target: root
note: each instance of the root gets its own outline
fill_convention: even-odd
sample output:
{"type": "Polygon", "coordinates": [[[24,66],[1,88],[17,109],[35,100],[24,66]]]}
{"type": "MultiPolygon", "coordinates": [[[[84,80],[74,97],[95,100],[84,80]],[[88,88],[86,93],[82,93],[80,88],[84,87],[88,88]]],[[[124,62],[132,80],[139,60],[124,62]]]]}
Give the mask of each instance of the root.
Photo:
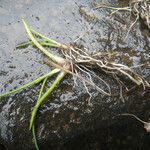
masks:
{"type": "Polygon", "coordinates": [[[94,9],[98,9],[103,8],[114,10],[110,15],[111,16],[117,12],[120,11],[125,11],[130,12],[130,16],[131,18],[131,13],[135,16],[136,16],[135,20],[131,24],[129,27],[129,28],[125,37],[125,41],[126,40],[130,32],[139,19],[140,17],[143,21],[144,19],[144,22],[148,27],[150,30],[150,3],[148,1],[144,0],[130,0],[130,5],[129,7],[125,7],[119,8],[111,6],[108,6],[104,4],[95,4],[98,5],[94,7],[94,9]]]}
{"type": "Polygon", "coordinates": [[[120,7],[118,8],[116,7],[108,6],[105,4],[97,4],[97,6],[93,8],[96,9],[105,8],[114,10],[115,12],[120,11],[131,11],[131,8],[129,7],[122,7],[124,8],[120,7]]]}
{"type": "Polygon", "coordinates": [[[133,114],[127,113],[123,114],[119,114],[118,116],[129,116],[133,117],[140,122],[144,124],[144,128],[145,128],[147,132],[150,132],[150,122],[147,122],[140,119],[140,118],[133,114]]]}
{"type": "MultiPolygon", "coordinates": [[[[133,70],[134,67],[129,68],[128,66],[122,64],[118,64],[110,61],[111,57],[111,55],[107,53],[98,53],[91,55],[86,48],[81,49],[75,46],[70,45],[66,51],[62,50],[63,53],[65,57],[73,66],[72,70],[72,75],[77,77],[81,79],[81,74],[80,76],[79,72],[82,72],[84,80],[84,82],[83,80],[85,88],[87,91],[88,94],[89,92],[86,85],[89,81],[91,83],[89,84],[96,86],[92,79],[92,76],[97,78],[99,81],[103,82],[108,89],[109,93],[110,96],[111,94],[111,89],[109,85],[102,79],[101,78],[96,76],[94,72],[87,68],[97,68],[101,69],[107,73],[113,75],[116,79],[120,87],[120,96],[124,102],[123,93],[123,85],[127,91],[128,90],[127,86],[126,88],[122,81],[121,82],[117,76],[118,75],[123,75],[128,78],[137,85],[142,85],[145,90],[146,87],[150,87],[150,84],[141,76],[135,72],[133,70]],[[75,71],[74,73],[73,71],[74,69],[75,71]]],[[[98,89],[102,92],[100,93],[106,94],[106,92],[100,88],[98,89]]]]}

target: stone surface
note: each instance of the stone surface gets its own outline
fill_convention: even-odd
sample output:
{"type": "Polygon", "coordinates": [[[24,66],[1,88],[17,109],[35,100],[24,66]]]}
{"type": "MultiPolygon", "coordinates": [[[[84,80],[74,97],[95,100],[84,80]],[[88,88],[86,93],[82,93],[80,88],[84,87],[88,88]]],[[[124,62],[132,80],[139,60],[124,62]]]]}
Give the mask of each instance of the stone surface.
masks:
{"type": "MultiPolygon", "coordinates": [[[[91,52],[96,51],[112,52],[114,51],[120,53],[116,61],[131,66],[146,64],[136,70],[150,82],[150,44],[149,31],[143,28],[139,21],[130,33],[126,41],[124,41],[129,24],[128,13],[118,13],[110,18],[110,10],[103,9],[95,10],[92,9],[94,2],[87,0],[62,0],[47,0],[43,1],[37,0],[9,0],[7,1],[0,1],[0,92],[1,94],[29,82],[41,75],[48,72],[50,69],[47,65],[43,64],[43,55],[34,48],[30,46],[24,49],[15,49],[16,45],[27,40],[26,34],[20,18],[22,17],[32,26],[40,32],[62,43],[71,43],[77,39],[80,35],[85,34],[81,40],[77,41],[77,44],[87,47],[91,52]]],[[[87,101],[89,97],[80,80],[78,87],[73,88],[73,81],[71,77],[67,76],[64,81],[60,84],[47,101],[41,108],[38,114],[38,118],[36,123],[37,131],[37,135],[40,147],[43,150],[51,149],[60,150],[71,150],[76,149],[85,150],[128,149],[143,149],[148,150],[150,146],[150,136],[144,128],[143,124],[132,118],[127,116],[117,116],[118,114],[127,113],[133,113],[145,121],[149,121],[150,111],[150,89],[144,90],[138,87],[132,90],[128,93],[124,94],[124,103],[120,96],[110,97],[105,96],[94,90],[90,89],[92,95],[91,104],[89,106],[87,101]]],[[[7,98],[3,98],[0,102],[0,139],[1,145],[0,149],[17,150],[26,150],[35,149],[32,140],[32,135],[29,129],[29,121],[32,109],[37,98],[40,85],[37,85],[32,88],[29,88],[7,98]]],[[[105,74],[101,70],[95,71],[104,79],[108,82],[112,89],[113,93],[119,93],[119,88],[117,82],[111,77],[105,74]]],[[[119,5],[124,6],[127,1],[107,1],[114,5],[119,5]]],[[[130,88],[133,84],[129,80],[122,77],[123,82],[130,88]]],[[[101,88],[107,88],[100,83],[97,83],[101,88]]],[[[54,49],[53,52],[59,55],[59,51],[54,49]]],[[[50,86],[52,79],[48,85],[50,86]]]]}

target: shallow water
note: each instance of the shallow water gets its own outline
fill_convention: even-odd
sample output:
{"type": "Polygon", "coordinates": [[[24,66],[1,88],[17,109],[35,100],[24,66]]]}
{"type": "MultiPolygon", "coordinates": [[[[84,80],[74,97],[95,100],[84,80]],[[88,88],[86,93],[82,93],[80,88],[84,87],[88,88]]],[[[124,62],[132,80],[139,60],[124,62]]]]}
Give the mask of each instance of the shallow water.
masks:
{"type": "MultiPolygon", "coordinates": [[[[3,93],[31,81],[41,75],[51,70],[46,64],[43,64],[43,55],[34,48],[30,46],[24,49],[16,49],[15,47],[18,43],[26,41],[27,37],[22,23],[20,18],[22,17],[32,26],[40,32],[62,43],[73,43],[80,35],[85,34],[82,39],[77,41],[77,45],[83,45],[91,51],[118,52],[118,57],[115,61],[131,66],[145,64],[145,66],[135,69],[150,82],[150,39],[148,35],[149,31],[139,21],[130,33],[126,41],[124,41],[127,31],[127,26],[129,26],[128,13],[118,14],[110,18],[110,10],[103,9],[93,10],[94,1],[86,0],[74,0],[70,1],[66,0],[47,0],[43,1],[37,0],[12,0],[6,1],[0,1],[0,87],[0,93],[3,93]]],[[[39,142],[41,149],[47,149],[47,147],[54,149],[80,149],[85,150],[90,149],[94,150],[107,149],[149,149],[149,145],[150,135],[144,129],[142,124],[130,117],[114,117],[121,113],[133,113],[144,120],[149,120],[150,112],[149,110],[150,106],[149,100],[150,94],[150,89],[143,90],[139,87],[124,96],[125,102],[119,97],[115,97],[109,98],[94,90],[90,89],[92,96],[91,101],[92,105],[88,105],[87,101],[89,96],[80,81],[78,87],[73,88],[73,80],[68,75],[54,92],[47,102],[42,106],[37,119],[37,130],[39,142]]],[[[6,149],[11,150],[25,150],[34,149],[31,132],[28,129],[31,110],[35,103],[40,85],[36,85],[34,88],[30,88],[12,96],[4,99],[0,102],[0,140],[6,149]]],[[[100,71],[96,72],[109,83],[114,93],[118,93],[119,89],[118,85],[114,79],[100,71]]],[[[116,5],[125,6],[127,1],[114,0],[106,2],[116,5]]],[[[134,84],[122,77],[122,80],[130,87],[134,84]]],[[[59,51],[54,49],[53,52],[59,55],[59,51]]],[[[104,90],[106,87],[98,83],[104,90]]],[[[48,85],[52,84],[50,80],[48,85]]],[[[98,2],[103,2],[99,0],[98,2]]]]}

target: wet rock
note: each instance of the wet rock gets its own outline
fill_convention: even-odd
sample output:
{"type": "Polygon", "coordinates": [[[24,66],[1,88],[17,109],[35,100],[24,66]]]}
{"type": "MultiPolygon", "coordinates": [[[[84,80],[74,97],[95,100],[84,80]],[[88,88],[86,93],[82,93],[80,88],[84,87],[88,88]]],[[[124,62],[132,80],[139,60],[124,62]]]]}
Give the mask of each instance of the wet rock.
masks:
{"type": "Polygon", "coordinates": [[[133,10],[136,15],[140,15],[138,16],[141,17],[143,23],[150,29],[150,4],[149,0],[139,0],[141,1],[136,0],[132,0],[130,1],[131,3],[132,8],[133,6],[133,10]]]}
{"type": "MultiPolygon", "coordinates": [[[[129,15],[125,14],[118,19],[114,15],[111,19],[108,10],[92,10],[92,5],[90,0],[72,1],[49,0],[41,1],[35,0],[19,1],[15,0],[8,2],[4,1],[0,2],[2,10],[0,10],[0,34],[2,38],[0,42],[0,94],[29,82],[41,75],[48,72],[50,69],[47,65],[42,63],[44,57],[36,49],[30,46],[24,49],[16,50],[15,47],[18,43],[26,41],[27,37],[22,24],[19,20],[23,17],[37,30],[62,43],[69,43],[75,41],[81,34],[88,33],[75,43],[81,45],[89,49],[91,53],[95,51],[100,52],[118,52],[118,57],[115,61],[131,66],[145,65],[134,69],[150,82],[150,56],[149,51],[150,47],[149,43],[150,41],[149,37],[143,34],[138,24],[132,29],[126,41],[124,41],[127,31],[126,25],[123,20],[129,15]]],[[[81,81],[78,81],[78,87],[73,87],[74,84],[72,78],[68,76],[65,79],[57,88],[40,109],[36,122],[36,128],[39,145],[42,150],[53,149],[57,150],[70,149],[92,150],[109,149],[149,149],[150,143],[149,144],[150,136],[144,128],[143,124],[132,118],[118,115],[124,113],[132,113],[144,120],[148,121],[150,116],[149,111],[150,105],[149,100],[150,94],[150,90],[139,87],[133,87],[134,83],[121,76],[121,80],[128,88],[132,88],[129,92],[123,92],[123,97],[117,94],[121,92],[118,82],[113,78],[100,70],[96,70],[96,73],[109,84],[115,96],[109,97],[103,95],[89,87],[89,90],[92,95],[91,105],[88,104],[89,97],[81,81]]],[[[40,85],[37,85],[32,88],[29,88],[9,97],[0,100],[0,135],[1,149],[16,150],[24,150],[35,149],[33,144],[31,131],[29,131],[29,123],[31,112],[38,96],[40,85]]],[[[105,89],[106,87],[99,82],[95,81],[99,86],[105,89]]],[[[53,52],[59,55],[59,51],[53,49],[53,52]]],[[[53,82],[50,80],[47,87],[53,82]]],[[[118,3],[112,0],[111,2],[118,3]]]]}

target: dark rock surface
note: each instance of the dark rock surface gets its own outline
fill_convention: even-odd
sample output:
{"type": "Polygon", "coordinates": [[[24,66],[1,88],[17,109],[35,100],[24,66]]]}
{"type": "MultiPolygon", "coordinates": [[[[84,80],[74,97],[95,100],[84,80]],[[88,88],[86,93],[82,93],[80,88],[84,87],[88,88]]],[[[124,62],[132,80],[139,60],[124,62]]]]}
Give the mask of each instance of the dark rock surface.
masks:
{"type": "MultiPolygon", "coordinates": [[[[69,43],[75,41],[81,34],[88,33],[80,40],[77,43],[86,47],[92,51],[101,51],[120,52],[117,61],[130,66],[146,64],[136,70],[150,82],[150,44],[149,32],[138,22],[129,35],[126,41],[124,41],[127,32],[126,28],[129,22],[128,13],[118,13],[111,18],[109,17],[110,11],[105,9],[93,10],[92,8],[94,1],[88,0],[47,0],[43,1],[37,0],[8,0],[6,1],[0,1],[0,94],[29,82],[41,75],[48,72],[50,69],[47,65],[43,64],[43,55],[34,48],[30,47],[18,50],[14,48],[18,43],[26,41],[27,37],[22,23],[20,18],[23,17],[32,26],[40,32],[62,43],[69,43]]],[[[124,95],[124,101],[118,96],[109,98],[90,88],[90,93],[92,94],[91,105],[87,103],[88,95],[79,80],[79,87],[73,88],[73,82],[71,77],[67,76],[64,81],[60,84],[50,97],[48,101],[41,107],[36,124],[37,128],[37,134],[40,147],[43,150],[51,149],[60,150],[107,150],[105,149],[114,150],[142,150],[140,149],[149,150],[150,146],[150,133],[147,133],[142,124],[131,117],[125,116],[116,116],[122,113],[132,113],[144,120],[148,122],[150,115],[150,89],[136,88],[124,95]]],[[[37,85],[33,88],[29,88],[9,97],[0,100],[0,150],[6,149],[9,150],[28,150],[35,149],[32,140],[32,135],[29,129],[29,121],[32,109],[37,98],[40,85],[37,85]]],[[[108,82],[112,89],[113,93],[119,93],[119,88],[117,82],[111,77],[98,70],[97,73],[108,82]]],[[[111,4],[124,6],[127,1],[111,0],[111,4]]],[[[132,87],[133,83],[126,79],[122,79],[128,87],[132,87]]],[[[58,55],[60,51],[54,50],[58,55]]],[[[103,86],[98,82],[101,87],[103,86]]]]}

